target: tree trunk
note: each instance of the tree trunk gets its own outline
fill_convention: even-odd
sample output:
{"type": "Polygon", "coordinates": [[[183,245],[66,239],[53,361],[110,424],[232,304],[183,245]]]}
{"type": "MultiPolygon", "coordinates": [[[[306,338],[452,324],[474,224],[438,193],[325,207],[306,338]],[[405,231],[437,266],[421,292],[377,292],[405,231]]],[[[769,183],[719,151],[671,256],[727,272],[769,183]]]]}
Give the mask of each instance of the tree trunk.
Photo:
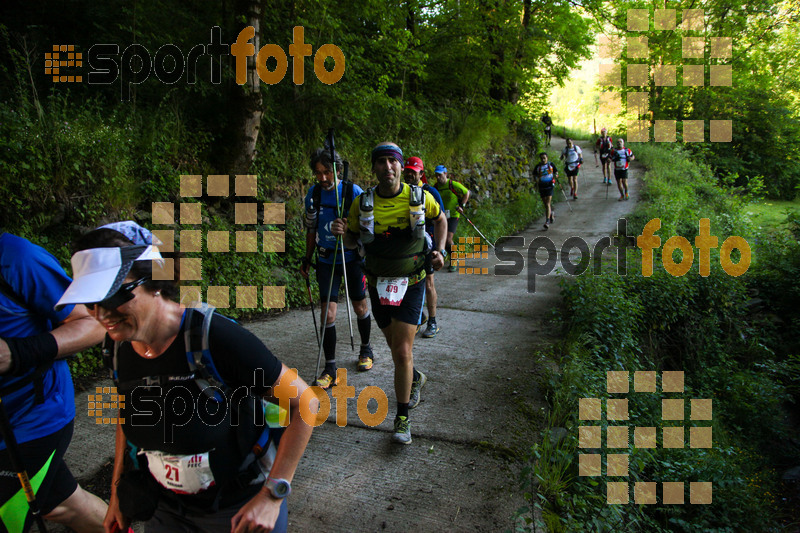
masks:
{"type": "Polygon", "coordinates": [[[231,141],[229,153],[227,160],[227,168],[220,170],[226,173],[237,174],[244,174],[248,172],[256,155],[256,148],[263,111],[263,102],[260,90],[260,80],[257,74],[255,58],[260,48],[260,16],[262,11],[260,2],[256,0],[250,0],[243,2],[247,15],[249,25],[255,28],[253,42],[255,49],[255,54],[247,59],[247,82],[243,85],[233,85],[232,90],[231,104],[233,109],[233,116],[230,126],[230,137],[231,141]]]}

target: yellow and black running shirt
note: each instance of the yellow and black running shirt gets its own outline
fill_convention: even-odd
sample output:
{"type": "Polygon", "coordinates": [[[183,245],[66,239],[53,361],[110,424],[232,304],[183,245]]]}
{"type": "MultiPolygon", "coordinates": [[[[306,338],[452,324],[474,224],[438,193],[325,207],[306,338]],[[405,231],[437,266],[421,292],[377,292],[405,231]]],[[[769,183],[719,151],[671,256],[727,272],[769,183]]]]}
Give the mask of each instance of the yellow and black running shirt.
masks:
{"type": "MultiPolygon", "coordinates": [[[[424,279],[424,261],[425,239],[414,239],[411,232],[409,215],[410,211],[409,199],[411,188],[404,182],[400,191],[392,197],[382,197],[376,188],[374,192],[373,208],[375,240],[366,245],[366,271],[371,284],[376,276],[387,277],[404,277],[422,273],[415,282],[424,279]]],[[[348,229],[352,234],[360,235],[360,196],[353,201],[348,218],[348,229]]],[[[437,218],[440,213],[439,205],[430,193],[424,192],[425,219],[431,220],[437,218]]]]}

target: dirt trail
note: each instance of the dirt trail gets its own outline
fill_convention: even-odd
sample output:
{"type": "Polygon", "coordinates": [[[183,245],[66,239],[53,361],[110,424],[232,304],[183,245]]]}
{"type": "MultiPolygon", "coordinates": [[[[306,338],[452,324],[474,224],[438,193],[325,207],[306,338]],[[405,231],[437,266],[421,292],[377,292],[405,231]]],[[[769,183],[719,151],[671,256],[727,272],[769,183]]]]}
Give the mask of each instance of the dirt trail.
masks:
{"type": "MultiPolygon", "coordinates": [[[[373,322],[373,345],[376,355],[375,367],[367,373],[356,373],[356,355],[350,351],[346,311],[341,305],[337,319],[337,363],[348,371],[348,385],[355,386],[356,396],[369,385],[381,387],[389,398],[389,412],[384,422],[373,428],[364,424],[357,415],[356,399],[347,400],[347,427],[336,426],[336,402],[332,402],[330,419],[316,430],[295,477],[290,504],[290,531],[377,531],[501,531],[513,528],[512,514],[525,503],[517,493],[518,452],[526,450],[538,437],[533,423],[540,423],[544,410],[537,383],[538,368],[533,354],[554,332],[547,326],[547,312],[559,303],[558,273],[537,277],[535,294],[527,292],[527,268],[519,276],[494,276],[493,264],[499,263],[490,252],[490,259],[467,260],[467,267],[489,267],[489,276],[441,272],[435,274],[439,300],[438,321],[443,331],[433,339],[416,338],[414,349],[415,365],[429,376],[420,406],[411,412],[413,443],[407,447],[393,444],[390,439],[395,411],[392,359],[382,335],[373,322]]],[[[585,162],[580,173],[579,199],[568,208],[559,190],[554,223],[545,231],[541,217],[520,234],[526,243],[520,249],[527,262],[527,245],[539,235],[552,239],[557,248],[570,236],[581,236],[592,247],[598,239],[613,232],[618,219],[635,208],[641,184],[638,164],[629,173],[630,201],[619,202],[614,184],[607,196],[599,168],[594,165],[591,145],[581,141],[585,162]]],[[[289,311],[273,319],[247,324],[280,358],[310,383],[318,352],[309,309],[289,311]]],[[[76,431],[67,459],[78,475],[93,476],[113,453],[113,432],[110,426],[95,426],[86,415],[85,394],[77,408],[76,431]]],[[[560,152],[564,140],[553,136],[552,146],[560,152]]],[[[547,255],[541,251],[538,261],[543,263],[547,255]]]]}

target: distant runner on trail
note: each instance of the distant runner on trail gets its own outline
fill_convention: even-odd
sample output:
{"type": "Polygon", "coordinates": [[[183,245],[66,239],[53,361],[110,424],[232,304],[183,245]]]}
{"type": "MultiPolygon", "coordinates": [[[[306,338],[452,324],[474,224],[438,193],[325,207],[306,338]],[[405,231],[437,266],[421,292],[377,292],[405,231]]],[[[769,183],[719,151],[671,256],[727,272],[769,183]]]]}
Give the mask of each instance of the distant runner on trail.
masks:
{"type": "MultiPolygon", "coordinates": [[[[428,313],[427,327],[421,337],[428,338],[435,337],[441,329],[437,324],[436,318],[437,308],[437,295],[434,282],[434,269],[431,263],[431,252],[426,257],[425,268],[427,276],[425,280],[426,294],[425,300],[428,313]]],[[[424,170],[424,165],[421,159],[417,157],[410,157],[406,162],[404,170],[404,179],[407,184],[421,186],[423,190],[430,193],[435,199],[439,205],[441,210],[444,212],[444,205],[441,196],[437,190],[429,184],[421,182],[425,175],[424,170]]],[[[434,224],[430,221],[426,220],[425,230],[432,242],[434,238],[434,224]]]]}
{"type": "Polygon", "coordinates": [[[539,192],[543,202],[546,216],[544,226],[545,229],[549,228],[549,223],[553,223],[554,219],[552,211],[551,202],[558,172],[556,167],[552,163],[548,162],[548,156],[544,151],[539,154],[541,163],[535,168],[534,175],[539,192]]]}
{"type": "MultiPolygon", "coordinates": [[[[443,165],[438,165],[435,169],[436,182],[434,186],[441,196],[444,206],[447,225],[446,250],[451,254],[454,234],[457,230],[459,219],[470,197],[470,191],[462,184],[454,180],[449,179],[447,173],[447,168],[443,165]]],[[[451,262],[447,270],[451,272],[456,271],[456,264],[451,262]]]]}
{"type": "Polygon", "coordinates": [[[552,120],[547,111],[545,111],[541,118],[541,121],[544,125],[544,132],[547,140],[547,144],[550,145],[551,139],[552,120]]]}
{"type": "Polygon", "coordinates": [[[414,368],[413,349],[414,338],[422,311],[425,286],[422,282],[426,276],[425,259],[428,249],[424,220],[433,220],[436,239],[433,247],[431,263],[435,271],[444,265],[443,251],[447,222],[433,196],[420,188],[402,183],[404,157],[401,150],[396,144],[384,142],[377,145],[371,153],[372,169],[378,180],[378,185],[367,190],[354,201],[347,220],[337,219],[330,225],[334,234],[344,233],[344,243],[349,248],[356,248],[361,242],[366,254],[365,268],[374,317],[385,336],[395,365],[394,383],[397,402],[397,413],[394,423],[393,441],[402,444],[412,443],[408,410],[419,405],[421,390],[426,382],[426,376],[414,368]]]}
{"type": "Polygon", "coordinates": [[[625,148],[624,139],[617,139],[617,147],[612,153],[611,158],[614,162],[615,167],[614,171],[615,177],[620,194],[619,201],[628,200],[629,198],[627,180],[627,171],[630,161],[634,161],[635,157],[630,149],[625,148]]]}
{"type": "Polygon", "coordinates": [[[578,200],[578,182],[577,178],[580,167],[583,161],[581,148],[573,143],[572,139],[566,138],[566,146],[562,151],[560,157],[565,163],[565,171],[571,190],[570,194],[574,200],[578,200]]]}
{"type": "MultiPolygon", "coordinates": [[[[335,324],[340,286],[343,278],[341,247],[336,251],[337,236],[331,232],[331,222],[338,217],[336,187],[342,212],[346,213],[356,196],[363,192],[359,186],[351,182],[344,182],[333,176],[333,164],[330,151],[319,148],[311,154],[310,167],[318,183],[311,188],[305,198],[306,252],[300,268],[301,275],[307,279],[315,250],[318,257],[316,271],[321,303],[321,321],[325,326],[321,336],[326,362],[322,373],[314,383],[326,390],[336,383],[336,333],[335,324]]],[[[345,252],[347,282],[351,301],[357,318],[357,325],[361,340],[358,364],[358,371],[366,371],[372,369],[374,356],[370,343],[370,312],[366,298],[366,279],[362,271],[361,260],[357,252],[351,250],[345,252]]],[[[340,174],[343,166],[340,156],[336,153],[336,167],[340,174]]]]}
{"type": "Polygon", "coordinates": [[[600,156],[600,165],[602,165],[603,183],[611,184],[611,169],[610,165],[611,161],[610,156],[613,149],[613,139],[607,135],[607,130],[605,127],[601,129],[601,136],[596,140],[594,152],[596,156],[599,150],[600,156]]]}

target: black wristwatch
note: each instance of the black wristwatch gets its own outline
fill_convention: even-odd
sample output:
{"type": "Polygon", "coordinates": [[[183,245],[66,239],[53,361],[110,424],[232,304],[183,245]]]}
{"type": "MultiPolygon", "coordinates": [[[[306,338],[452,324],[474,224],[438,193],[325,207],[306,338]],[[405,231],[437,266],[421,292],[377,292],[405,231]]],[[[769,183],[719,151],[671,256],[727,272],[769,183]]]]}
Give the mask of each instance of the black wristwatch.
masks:
{"type": "Polygon", "coordinates": [[[290,495],[291,491],[291,486],[290,482],[284,479],[274,479],[269,476],[265,485],[265,486],[275,499],[283,499],[290,495]]]}

